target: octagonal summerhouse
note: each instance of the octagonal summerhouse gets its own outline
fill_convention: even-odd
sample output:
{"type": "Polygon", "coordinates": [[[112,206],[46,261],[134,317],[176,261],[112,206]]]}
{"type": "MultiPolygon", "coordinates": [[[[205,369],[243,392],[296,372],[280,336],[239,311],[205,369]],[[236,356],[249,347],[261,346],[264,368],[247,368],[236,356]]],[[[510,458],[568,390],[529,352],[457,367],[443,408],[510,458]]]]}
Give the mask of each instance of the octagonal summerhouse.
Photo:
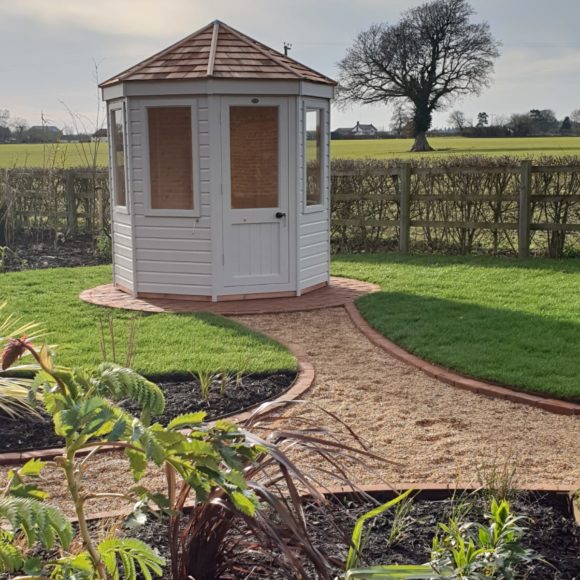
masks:
{"type": "Polygon", "coordinates": [[[108,115],[111,177],[114,286],[136,297],[217,300],[300,295],[329,283],[329,179],[330,101],[337,83],[217,20],[174,45],[101,84],[108,115]]]}

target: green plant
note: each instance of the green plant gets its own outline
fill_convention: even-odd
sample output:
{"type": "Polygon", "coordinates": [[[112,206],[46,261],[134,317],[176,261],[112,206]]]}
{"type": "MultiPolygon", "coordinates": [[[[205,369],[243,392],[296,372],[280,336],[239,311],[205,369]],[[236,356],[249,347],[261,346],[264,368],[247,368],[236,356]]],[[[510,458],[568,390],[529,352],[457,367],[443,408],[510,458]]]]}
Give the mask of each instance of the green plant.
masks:
{"type": "Polygon", "coordinates": [[[314,544],[305,520],[302,491],[308,493],[315,503],[310,506],[318,510],[323,517],[330,517],[325,507],[328,503],[320,489],[320,478],[331,474],[352,490],[356,488],[343,467],[350,462],[363,463],[365,458],[384,461],[368,451],[352,431],[332,414],[317,406],[320,411],[339,423],[343,432],[350,433],[351,437],[341,434],[340,438],[328,430],[313,425],[303,428],[309,420],[299,412],[290,417],[270,417],[267,413],[274,405],[266,403],[254,413],[244,426],[247,439],[263,451],[253,462],[245,461],[241,469],[246,484],[260,501],[253,514],[234,504],[224,490],[217,487],[211,490],[207,502],[192,502],[191,490],[187,484],[177,493],[170,525],[170,544],[173,579],[194,578],[198,580],[210,580],[225,577],[244,566],[239,557],[247,552],[263,556],[259,560],[262,575],[271,569],[272,575],[282,570],[288,578],[307,580],[314,577],[326,580],[331,578],[331,566],[327,555],[314,544]],[[309,455],[308,470],[302,470],[298,459],[309,455]],[[194,503],[188,512],[182,512],[186,503],[194,503]],[[232,540],[231,531],[238,532],[232,540]]]}
{"type": "Polygon", "coordinates": [[[65,439],[63,453],[55,458],[53,468],[61,470],[74,508],[83,550],[73,555],[66,552],[72,541],[72,524],[59,510],[48,503],[46,494],[36,485],[46,463],[34,459],[17,471],[10,472],[7,484],[0,496],[0,518],[10,524],[0,537],[0,572],[22,571],[26,579],[51,577],[84,580],[119,579],[121,565],[124,580],[136,580],[138,572],[145,578],[161,575],[164,561],[141,541],[129,538],[107,538],[97,542],[87,525],[86,504],[98,498],[116,498],[134,506],[133,522],[141,522],[139,515],[154,507],[165,509],[170,503],[166,496],[150,492],[139,483],[148,465],[165,466],[168,471],[179,475],[198,503],[208,502],[211,490],[220,489],[231,504],[242,513],[252,516],[258,502],[255,492],[248,487],[241,470],[244,463],[252,463],[263,449],[237,427],[225,421],[204,425],[205,413],[196,413],[177,417],[166,427],[151,422],[152,417],[161,413],[164,407],[163,394],[157,386],[130,370],[107,362],[92,371],[56,367],[48,347],[37,349],[28,337],[9,338],[2,354],[3,368],[10,368],[24,354],[31,354],[40,369],[30,389],[41,402],[43,411],[50,415],[57,434],[65,439]],[[110,493],[96,489],[95,482],[87,481],[86,465],[103,445],[124,451],[136,485],[122,493],[110,493]],[[116,405],[116,401],[129,399],[141,409],[141,418],[132,416],[116,405]],[[39,546],[49,551],[58,546],[61,552],[57,558],[29,555],[29,549],[39,546]]]}
{"type": "Polygon", "coordinates": [[[515,568],[518,564],[530,562],[538,557],[531,551],[524,549],[521,544],[521,539],[525,532],[525,528],[521,526],[523,518],[515,516],[511,513],[509,501],[505,500],[498,501],[493,498],[487,515],[488,525],[468,523],[460,523],[451,519],[448,524],[439,524],[439,533],[434,537],[430,565],[437,572],[445,576],[460,579],[484,578],[488,577],[509,580],[515,577],[515,568]]]}
{"type": "MultiPolygon", "coordinates": [[[[433,540],[430,562],[426,564],[405,566],[393,565],[384,565],[365,568],[350,568],[348,559],[345,580],[391,580],[400,579],[411,580],[421,578],[450,578],[458,580],[475,580],[487,578],[494,578],[498,580],[510,580],[514,578],[516,567],[520,564],[526,564],[538,559],[537,555],[531,551],[523,548],[520,541],[526,530],[521,524],[523,518],[511,514],[509,501],[504,500],[498,501],[493,498],[486,518],[489,522],[485,525],[462,521],[451,517],[447,524],[439,523],[437,533],[433,540]]],[[[465,510],[461,508],[460,513],[465,514],[465,510]]],[[[381,505],[376,511],[386,507],[381,505]]]]}
{"type": "Polygon", "coordinates": [[[511,499],[514,493],[514,481],[517,469],[515,465],[515,459],[511,453],[501,461],[496,455],[489,463],[480,465],[477,471],[478,481],[484,492],[489,499],[507,500],[511,499]]]}
{"type": "MultiPolygon", "coordinates": [[[[17,376],[5,376],[6,366],[4,362],[0,371],[0,416],[5,416],[13,418],[28,416],[39,417],[35,399],[30,396],[31,380],[17,376]]],[[[12,335],[28,335],[34,332],[36,338],[42,334],[39,325],[31,323],[24,323],[12,313],[0,320],[0,351],[4,351],[10,344],[12,335]]],[[[33,364],[20,365],[16,368],[16,372],[30,371],[38,368],[33,364]]],[[[7,306],[3,302],[0,306],[0,312],[7,306]]],[[[12,367],[14,361],[8,361],[12,367]]]]}
{"type": "Polygon", "coordinates": [[[347,556],[346,565],[346,571],[352,570],[357,566],[359,559],[364,547],[363,534],[364,524],[368,521],[406,500],[413,491],[410,489],[392,500],[378,507],[371,510],[358,518],[353,529],[351,540],[351,545],[347,556]]]}
{"type": "Polygon", "coordinates": [[[386,540],[387,549],[388,548],[396,544],[403,538],[414,521],[410,514],[413,506],[413,496],[408,496],[395,505],[393,520],[386,540]]]}
{"type": "Polygon", "coordinates": [[[120,355],[118,351],[118,338],[115,326],[115,318],[113,313],[109,312],[100,316],[99,323],[99,328],[100,332],[99,339],[102,361],[111,361],[129,368],[133,366],[137,352],[137,335],[139,314],[133,314],[126,320],[127,324],[125,356],[123,362],[119,361],[120,355]]]}
{"type": "Polygon", "coordinates": [[[103,232],[96,238],[95,242],[96,252],[98,256],[102,259],[107,261],[111,261],[112,257],[112,242],[111,237],[107,232],[103,232]]]}
{"type": "Polygon", "coordinates": [[[211,388],[216,380],[218,375],[206,370],[199,370],[195,372],[195,377],[197,378],[202,399],[205,403],[209,400],[211,388]]]}

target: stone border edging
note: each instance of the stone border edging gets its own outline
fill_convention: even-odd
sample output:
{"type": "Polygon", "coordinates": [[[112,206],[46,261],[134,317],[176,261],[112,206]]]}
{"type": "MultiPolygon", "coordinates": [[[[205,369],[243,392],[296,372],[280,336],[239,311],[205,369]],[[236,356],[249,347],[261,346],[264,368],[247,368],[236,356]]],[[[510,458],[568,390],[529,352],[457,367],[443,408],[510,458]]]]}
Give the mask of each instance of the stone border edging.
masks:
{"type": "MultiPolygon", "coordinates": [[[[220,417],[230,421],[240,423],[246,421],[255,411],[259,406],[269,403],[269,408],[263,411],[262,415],[266,416],[282,408],[292,401],[301,397],[313,385],[315,377],[314,366],[309,360],[304,349],[298,345],[278,341],[277,342],[289,350],[298,362],[298,370],[296,378],[286,391],[274,399],[261,401],[237,413],[220,417]]],[[[63,448],[50,448],[26,451],[13,451],[0,453],[0,466],[19,465],[31,459],[51,460],[62,454],[63,448]]],[[[98,452],[106,452],[118,449],[107,445],[103,445],[98,452]]],[[[86,454],[81,452],[80,456],[86,454]]]]}
{"type": "Polygon", "coordinates": [[[343,305],[353,323],[358,329],[369,341],[397,359],[420,370],[429,376],[454,387],[490,397],[508,400],[512,402],[529,405],[552,413],[564,415],[580,415],[580,404],[548,398],[537,395],[521,392],[502,386],[481,380],[464,376],[444,367],[428,362],[404,349],[385,337],[370,326],[360,313],[353,302],[343,305]]]}

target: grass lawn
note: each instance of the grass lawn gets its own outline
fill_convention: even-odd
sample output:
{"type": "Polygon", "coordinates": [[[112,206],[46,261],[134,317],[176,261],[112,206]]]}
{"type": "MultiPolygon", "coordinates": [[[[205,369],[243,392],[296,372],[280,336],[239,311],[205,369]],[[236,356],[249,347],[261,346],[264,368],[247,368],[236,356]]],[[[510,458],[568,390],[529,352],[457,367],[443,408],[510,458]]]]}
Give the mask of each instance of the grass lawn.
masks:
{"type": "MultiPolygon", "coordinates": [[[[210,314],[143,314],[138,316],[137,351],[134,368],[145,375],[152,376],[174,373],[184,374],[197,371],[265,372],[295,368],[295,359],[282,346],[229,320],[210,314]]],[[[111,268],[107,266],[92,267],[53,269],[0,274],[0,302],[8,302],[0,317],[11,311],[22,317],[25,322],[33,321],[41,323],[51,333],[47,338],[48,343],[58,345],[58,361],[67,366],[85,366],[101,363],[99,320],[105,313],[113,312],[119,347],[123,353],[126,347],[127,320],[136,314],[125,311],[104,309],[83,302],[77,297],[82,290],[111,281],[111,268]]]]}
{"type": "Polygon", "coordinates": [[[429,139],[430,144],[437,151],[419,154],[408,152],[414,141],[410,139],[364,140],[335,140],[331,142],[331,152],[332,158],[343,158],[356,159],[369,157],[375,159],[389,159],[400,158],[415,159],[420,156],[427,157],[436,157],[452,155],[474,155],[499,156],[506,155],[530,158],[545,155],[555,156],[572,155],[580,155],[580,137],[549,137],[527,138],[473,138],[451,137],[434,137],[429,139]]]}
{"type": "Polygon", "coordinates": [[[49,168],[78,167],[91,167],[94,152],[96,147],[97,161],[98,166],[108,166],[108,148],[105,142],[99,143],[87,143],[83,144],[75,143],[39,144],[0,144],[0,168],[23,167],[45,167],[49,168]]]}
{"type": "MultiPolygon", "coordinates": [[[[545,155],[580,155],[580,137],[497,138],[434,137],[430,139],[430,143],[437,151],[420,154],[408,152],[412,144],[412,139],[362,140],[336,140],[331,142],[331,154],[334,159],[346,158],[353,159],[370,157],[376,159],[415,158],[419,156],[434,157],[452,155],[510,155],[530,158],[545,155]]],[[[98,145],[97,154],[97,163],[101,166],[108,166],[107,144],[102,142],[98,144],[0,144],[0,168],[11,167],[57,167],[90,166],[86,159],[91,157],[93,148],[98,145]]],[[[310,141],[309,146],[314,147],[314,143],[310,141]]]]}
{"type": "Polygon", "coordinates": [[[549,396],[580,402],[580,260],[535,260],[523,262],[508,258],[383,255],[338,255],[333,262],[333,273],[380,284],[383,291],[360,298],[357,305],[363,315],[375,329],[410,351],[428,360],[467,374],[549,396]]]}

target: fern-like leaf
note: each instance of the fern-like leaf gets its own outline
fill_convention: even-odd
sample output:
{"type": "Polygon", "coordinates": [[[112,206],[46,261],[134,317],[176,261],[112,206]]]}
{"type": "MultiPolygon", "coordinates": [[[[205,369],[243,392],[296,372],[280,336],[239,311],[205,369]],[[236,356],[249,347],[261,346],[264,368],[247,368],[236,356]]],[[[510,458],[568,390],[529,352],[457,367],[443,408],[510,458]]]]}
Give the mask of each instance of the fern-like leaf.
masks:
{"type": "Polygon", "coordinates": [[[25,534],[29,547],[38,542],[46,549],[51,549],[54,545],[57,536],[63,548],[67,549],[73,539],[73,531],[70,523],[58,509],[34,499],[8,496],[0,499],[0,519],[5,519],[9,522],[13,533],[21,531],[25,534]]]}
{"type": "Polygon", "coordinates": [[[165,564],[165,559],[159,556],[146,544],[137,539],[129,538],[111,538],[105,540],[99,544],[98,551],[102,558],[108,573],[115,580],[136,580],[138,571],[147,580],[152,580],[154,574],[161,577],[163,572],[162,568],[165,564]],[[120,576],[120,569],[122,565],[124,575],[120,576]]]}
{"type": "Polygon", "coordinates": [[[91,379],[98,394],[116,401],[127,399],[136,404],[144,411],[156,416],[162,413],[165,407],[165,402],[163,393],[159,387],[132,370],[112,363],[102,363],[97,370],[97,374],[91,379]]]}
{"type": "Polygon", "coordinates": [[[22,554],[18,548],[13,544],[13,534],[9,532],[0,531],[0,573],[11,573],[21,570],[24,564],[24,559],[22,554]]]}

